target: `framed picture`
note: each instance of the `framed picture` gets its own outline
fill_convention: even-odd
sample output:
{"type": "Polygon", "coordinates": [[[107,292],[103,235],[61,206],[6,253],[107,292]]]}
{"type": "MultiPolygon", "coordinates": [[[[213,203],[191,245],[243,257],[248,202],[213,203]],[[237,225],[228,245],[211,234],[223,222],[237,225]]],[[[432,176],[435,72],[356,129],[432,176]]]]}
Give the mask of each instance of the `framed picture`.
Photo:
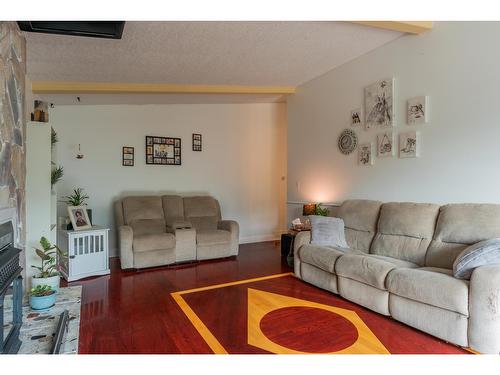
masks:
{"type": "Polygon", "coordinates": [[[409,125],[414,125],[423,124],[428,122],[428,96],[421,96],[417,97],[407,100],[407,121],[409,125]]]}
{"type": "Polygon", "coordinates": [[[395,126],[394,99],[394,77],[376,82],[365,88],[365,128],[368,129],[372,127],[390,127],[395,126]]]}
{"type": "Polygon", "coordinates": [[[70,219],[75,231],[82,230],[91,229],[92,227],[87,211],[87,206],[68,206],[67,208],[70,219]]]}
{"type": "Polygon", "coordinates": [[[31,116],[31,120],[33,121],[40,122],[48,122],[49,120],[48,107],[48,102],[43,101],[39,100],[34,100],[34,111],[31,116]]]}
{"type": "Polygon", "coordinates": [[[134,166],[134,147],[124,146],[122,149],[122,166],[134,166]]]}
{"type": "Polygon", "coordinates": [[[181,165],[181,139],[179,138],[164,137],[150,136],[146,136],[146,164],[163,165],[181,165]]]}
{"type": "Polygon", "coordinates": [[[362,126],[363,122],[362,121],[362,113],[361,108],[358,108],[351,111],[351,126],[362,126]]]}
{"type": "Polygon", "coordinates": [[[395,149],[394,144],[394,133],[391,131],[387,132],[385,132],[377,135],[377,155],[380,157],[392,157],[394,154],[395,149]]]}
{"type": "Polygon", "coordinates": [[[399,136],[399,158],[415,158],[420,156],[420,136],[419,132],[411,131],[412,132],[400,133],[399,136]]]}
{"type": "Polygon", "coordinates": [[[200,134],[192,134],[192,150],[195,151],[202,151],[202,135],[200,134]]]}
{"type": "Polygon", "coordinates": [[[359,165],[366,166],[373,165],[373,144],[371,143],[365,143],[359,145],[358,155],[358,159],[359,165]]]}

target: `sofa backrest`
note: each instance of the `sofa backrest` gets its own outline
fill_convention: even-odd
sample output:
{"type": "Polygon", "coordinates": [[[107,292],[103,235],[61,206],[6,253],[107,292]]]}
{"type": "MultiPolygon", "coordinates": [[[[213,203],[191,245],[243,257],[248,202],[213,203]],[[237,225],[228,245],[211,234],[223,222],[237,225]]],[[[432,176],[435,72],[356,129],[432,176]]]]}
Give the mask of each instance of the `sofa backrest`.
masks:
{"type": "Polygon", "coordinates": [[[173,222],[180,221],[184,221],[184,208],[183,197],[176,195],[163,195],[162,198],[162,202],[164,215],[167,225],[171,225],[173,222]]]}
{"type": "Polygon", "coordinates": [[[435,227],[439,212],[439,205],[423,203],[397,202],[386,203],[381,206],[380,215],[378,222],[377,232],[370,248],[370,253],[379,255],[388,256],[412,262],[422,266],[425,264],[425,260],[427,249],[433,237],[435,227]]]}
{"type": "Polygon", "coordinates": [[[185,220],[189,221],[196,230],[210,230],[217,229],[218,221],[222,220],[218,201],[212,197],[208,196],[196,196],[194,197],[187,197],[183,198],[184,208],[184,216],[185,220]]]}
{"type": "Polygon", "coordinates": [[[376,230],[380,207],[383,202],[371,200],[345,200],[341,206],[336,209],[335,216],[344,219],[346,241],[351,249],[356,249],[368,253],[376,230]]]}
{"type": "Polygon", "coordinates": [[[455,259],[465,247],[483,240],[500,237],[500,205],[496,204],[449,204],[441,207],[434,236],[427,252],[425,266],[447,268],[451,269],[455,259]]]}

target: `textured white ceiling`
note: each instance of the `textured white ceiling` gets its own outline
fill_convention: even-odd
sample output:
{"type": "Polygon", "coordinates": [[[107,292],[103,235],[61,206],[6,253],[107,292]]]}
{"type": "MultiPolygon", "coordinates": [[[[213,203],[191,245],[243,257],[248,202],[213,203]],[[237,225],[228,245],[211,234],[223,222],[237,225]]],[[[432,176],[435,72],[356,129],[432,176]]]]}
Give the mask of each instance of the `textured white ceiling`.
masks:
{"type": "Polygon", "coordinates": [[[26,33],[28,58],[27,67],[29,77],[33,80],[131,82],[148,83],[266,85],[299,85],[386,43],[399,37],[401,33],[368,27],[345,22],[144,22],[126,22],[122,40],[116,40],[74,37],[44,34],[26,33]]]}

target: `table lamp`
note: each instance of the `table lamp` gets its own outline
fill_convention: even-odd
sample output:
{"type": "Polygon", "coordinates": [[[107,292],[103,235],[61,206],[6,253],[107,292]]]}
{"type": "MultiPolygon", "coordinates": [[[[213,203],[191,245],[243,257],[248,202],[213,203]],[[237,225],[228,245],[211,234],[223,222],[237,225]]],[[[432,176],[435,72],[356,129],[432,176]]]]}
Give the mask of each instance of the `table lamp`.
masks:
{"type": "Polygon", "coordinates": [[[304,216],[315,215],[316,211],[316,204],[313,203],[303,204],[303,210],[302,215],[304,216]]]}

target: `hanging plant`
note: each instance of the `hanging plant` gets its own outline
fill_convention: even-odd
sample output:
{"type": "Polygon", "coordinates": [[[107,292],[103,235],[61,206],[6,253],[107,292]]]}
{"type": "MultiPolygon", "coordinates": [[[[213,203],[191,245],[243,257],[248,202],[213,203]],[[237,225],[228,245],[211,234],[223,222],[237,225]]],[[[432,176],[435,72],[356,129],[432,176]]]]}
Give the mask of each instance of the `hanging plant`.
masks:
{"type": "Polygon", "coordinates": [[[64,174],[63,167],[61,166],[59,166],[51,170],[51,187],[53,187],[57,182],[61,180],[64,174]]]}
{"type": "Polygon", "coordinates": [[[51,147],[53,148],[58,141],[58,137],[56,132],[51,126],[51,147]]]}

